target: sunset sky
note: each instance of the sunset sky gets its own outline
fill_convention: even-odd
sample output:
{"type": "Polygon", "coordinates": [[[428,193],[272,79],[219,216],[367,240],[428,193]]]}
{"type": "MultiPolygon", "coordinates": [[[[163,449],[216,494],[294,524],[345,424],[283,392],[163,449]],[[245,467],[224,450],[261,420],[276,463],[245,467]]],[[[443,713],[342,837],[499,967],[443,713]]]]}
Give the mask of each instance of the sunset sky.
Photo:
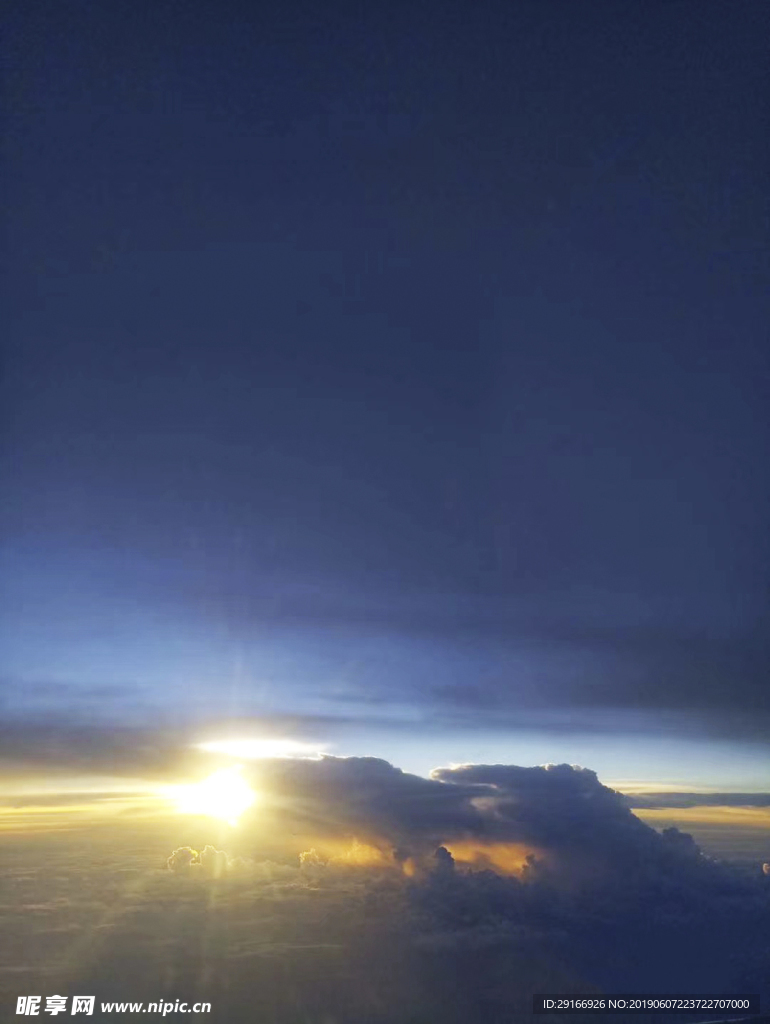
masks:
{"type": "MultiPolygon", "coordinates": [[[[517,879],[532,850],[558,875],[570,861],[550,823],[588,792],[598,831],[626,865],[626,843],[654,843],[634,822],[689,831],[711,856],[770,861],[769,529],[766,61],[767,5],[713,2],[315,3],[40,2],[14,5],[9,21],[5,158],[8,201],[0,529],[0,826],[19,842],[59,842],[79,861],[71,832],[118,812],[146,831],[135,849],[159,861],[195,842],[248,858],[308,852],[300,833],[371,846],[368,866],[392,855],[420,881],[430,844],[469,864],[484,862],[517,879]],[[218,824],[187,835],[170,791],[236,765],[259,795],[246,821],[274,812],[275,850],[265,847],[265,827],[218,824]],[[233,742],[292,741],[287,757],[253,759],[233,742]],[[504,827],[506,800],[531,806],[533,816],[504,827]]],[[[649,864],[681,856],[660,843],[649,864]]]]}

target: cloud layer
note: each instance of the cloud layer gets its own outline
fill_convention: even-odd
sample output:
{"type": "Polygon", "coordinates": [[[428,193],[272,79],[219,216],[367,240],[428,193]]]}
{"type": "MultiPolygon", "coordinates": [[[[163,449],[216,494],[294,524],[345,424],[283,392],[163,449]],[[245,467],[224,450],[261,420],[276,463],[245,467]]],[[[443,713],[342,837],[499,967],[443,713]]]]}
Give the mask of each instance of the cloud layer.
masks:
{"type": "MultiPolygon", "coordinates": [[[[602,785],[592,771],[576,766],[465,765],[435,770],[430,780],[413,777],[380,760],[324,758],[317,761],[265,762],[255,769],[255,778],[274,793],[272,814],[307,830],[315,845],[281,866],[258,861],[234,863],[223,851],[177,849],[168,861],[171,874],[203,880],[251,878],[254,883],[284,886],[297,899],[310,899],[309,892],[325,893],[345,906],[352,893],[377,910],[371,926],[387,931],[395,927],[387,902],[398,908],[400,940],[445,965],[459,957],[481,958],[487,971],[504,957],[521,958],[524,949],[561,984],[584,990],[662,990],[696,986],[714,992],[748,987],[769,992],[767,935],[770,928],[770,885],[760,862],[744,870],[704,856],[690,835],[674,827],[657,832],[634,816],[622,795],[602,785]]],[[[243,822],[257,837],[257,819],[243,822]]]]}
{"type": "Polygon", "coordinates": [[[94,992],[103,999],[211,999],[215,1021],[239,1024],[258,1017],[288,1024],[305,1019],[386,1023],[485,1020],[498,1024],[529,1020],[532,991],[759,991],[770,996],[770,879],[759,860],[747,869],[705,858],[689,835],[674,828],[659,833],[635,817],[623,796],[602,785],[591,770],[574,766],[463,765],[436,770],[430,779],[415,777],[378,758],[257,761],[244,770],[261,798],[234,829],[212,819],[166,814],[142,818],[120,813],[81,824],[58,808],[61,831],[29,833],[1,855],[19,901],[4,908],[0,930],[0,979],[13,997],[22,971],[26,990],[94,992]]]}

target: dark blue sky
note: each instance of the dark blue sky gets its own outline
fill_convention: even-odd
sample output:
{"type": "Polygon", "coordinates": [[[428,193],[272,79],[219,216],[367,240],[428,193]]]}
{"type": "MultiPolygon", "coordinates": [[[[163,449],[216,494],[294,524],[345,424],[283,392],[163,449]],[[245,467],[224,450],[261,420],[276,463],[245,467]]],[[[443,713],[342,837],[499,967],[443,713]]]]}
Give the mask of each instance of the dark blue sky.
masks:
{"type": "MultiPolygon", "coordinates": [[[[225,717],[294,716],[304,733],[367,753],[369,738],[391,730],[405,750],[463,735],[463,751],[488,759],[506,743],[557,760],[606,747],[605,773],[624,774],[622,737],[634,737],[634,776],[651,771],[665,736],[667,774],[688,743],[693,766],[712,758],[711,782],[760,783],[770,768],[759,744],[770,735],[768,708],[767,140],[766,4],[704,2],[339,5],[37,3],[18,5],[10,20],[6,150],[10,315],[3,384],[4,705],[11,720],[107,723],[202,722],[225,717]]],[[[686,768],[687,779],[705,781],[706,769],[686,768]]]]}

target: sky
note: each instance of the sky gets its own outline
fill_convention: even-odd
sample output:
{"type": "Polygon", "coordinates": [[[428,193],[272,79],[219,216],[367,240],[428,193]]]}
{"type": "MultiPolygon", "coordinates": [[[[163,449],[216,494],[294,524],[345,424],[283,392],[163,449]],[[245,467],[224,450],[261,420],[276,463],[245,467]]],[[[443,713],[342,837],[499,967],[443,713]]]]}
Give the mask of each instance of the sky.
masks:
{"type": "Polygon", "coordinates": [[[534,993],[759,993],[770,1008],[769,427],[768,423],[767,4],[705,0],[329,3],[25,0],[7,15],[3,170],[7,196],[0,423],[0,873],[9,886],[0,910],[0,1008],[31,996],[97,1000],[211,1001],[211,1023],[527,1024],[534,993]]]}
{"type": "Polygon", "coordinates": [[[618,785],[761,792],[770,786],[768,679],[767,266],[765,5],[560,3],[276,4],[52,4],[46,0],[13,8],[8,31],[6,342],[2,386],[2,712],[13,760],[73,763],[86,735],[106,772],[115,735],[185,736],[190,743],[244,735],[285,735],[337,755],[379,756],[419,775],[454,763],[581,763],[618,785]]]}

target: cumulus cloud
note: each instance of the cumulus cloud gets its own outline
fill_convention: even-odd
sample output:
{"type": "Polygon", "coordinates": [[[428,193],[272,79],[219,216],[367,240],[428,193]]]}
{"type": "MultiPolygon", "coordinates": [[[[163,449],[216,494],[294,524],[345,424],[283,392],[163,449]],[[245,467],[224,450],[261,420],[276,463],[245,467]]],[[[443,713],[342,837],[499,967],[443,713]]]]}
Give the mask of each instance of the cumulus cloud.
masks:
{"type": "Polygon", "coordinates": [[[354,839],[359,843],[359,860],[424,872],[440,846],[461,866],[485,867],[502,874],[536,877],[567,886],[656,885],[662,877],[709,871],[709,863],[690,836],[675,829],[658,832],[634,815],[623,795],[601,784],[593,770],[565,764],[528,767],[505,765],[467,765],[436,769],[428,779],[406,773],[385,761],[372,758],[340,758],[325,756],[318,760],[266,761],[253,768],[253,784],[262,795],[251,819],[255,833],[267,831],[310,837],[306,843],[329,860],[339,856],[354,839]]]}
{"type": "Polygon", "coordinates": [[[479,795],[471,799],[484,818],[484,840],[493,843],[516,843],[536,851],[534,860],[530,859],[527,869],[531,875],[538,865],[553,878],[606,886],[612,880],[625,886],[647,882],[664,874],[707,866],[692,838],[671,828],[660,834],[633,815],[622,795],[601,784],[593,770],[564,764],[531,767],[496,765],[468,765],[433,771],[432,778],[442,783],[476,788],[479,795]]]}
{"type": "Polygon", "coordinates": [[[166,864],[169,871],[178,874],[183,874],[188,872],[193,863],[198,862],[198,851],[197,851],[188,846],[174,850],[167,860],[166,864]]]}
{"type": "Polygon", "coordinates": [[[167,869],[174,874],[186,876],[196,876],[210,878],[220,878],[237,873],[243,873],[251,867],[250,863],[239,857],[230,858],[227,853],[207,844],[200,852],[188,846],[182,847],[173,851],[166,861],[167,869]]]}

